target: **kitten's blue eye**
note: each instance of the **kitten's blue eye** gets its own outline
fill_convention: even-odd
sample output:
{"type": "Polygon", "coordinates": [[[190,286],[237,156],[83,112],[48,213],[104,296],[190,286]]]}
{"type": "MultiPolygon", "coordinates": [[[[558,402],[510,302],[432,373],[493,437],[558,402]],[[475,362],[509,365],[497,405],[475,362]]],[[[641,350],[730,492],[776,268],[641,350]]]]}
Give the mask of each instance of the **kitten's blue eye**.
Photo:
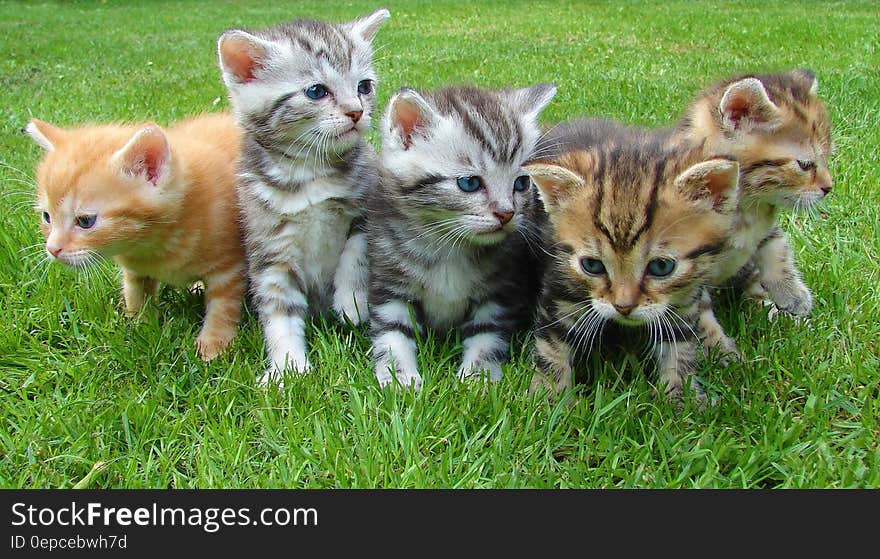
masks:
{"type": "Polygon", "coordinates": [[[816,162],[809,160],[797,160],[797,163],[801,170],[808,171],[816,168],[816,162]]]}
{"type": "Polygon", "coordinates": [[[77,226],[83,229],[89,229],[95,225],[96,219],[96,215],[82,215],[76,217],[75,222],[77,226]]]}
{"type": "Polygon", "coordinates": [[[514,190],[520,192],[524,191],[529,188],[530,182],[530,177],[526,175],[515,178],[514,184],[514,190]]]}
{"type": "Polygon", "coordinates": [[[373,90],[373,85],[372,80],[363,80],[358,83],[358,93],[364,95],[369,95],[373,90]]]}
{"type": "Polygon", "coordinates": [[[664,258],[658,258],[650,261],[647,268],[648,273],[656,277],[664,277],[670,275],[675,268],[676,263],[675,260],[664,258]]]}
{"type": "Polygon", "coordinates": [[[316,84],[307,88],[305,91],[306,96],[313,100],[317,100],[326,97],[329,93],[325,86],[320,84],[316,84]]]}
{"type": "Polygon", "coordinates": [[[51,219],[50,215],[47,211],[43,211],[45,212],[42,212],[42,217],[45,223],[49,224],[50,222],[51,224],[51,219]]]}
{"type": "Polygon", "coordinates": [[[580,259],[580,264],[583,270],[587,273],[591,275],[600,275],[605,273],[606,269],[604,265],[601,260],[590,258],[584,257],[580,259]]]}
{"type": "Polygon", "coordinates": [[[470,176],[466,177],[461,177],[457,179],[457,183],[460,189],[466,192],[474,192],[479,189],[482,185],[482,181],[480,177],[476,176],[470,176]]]}

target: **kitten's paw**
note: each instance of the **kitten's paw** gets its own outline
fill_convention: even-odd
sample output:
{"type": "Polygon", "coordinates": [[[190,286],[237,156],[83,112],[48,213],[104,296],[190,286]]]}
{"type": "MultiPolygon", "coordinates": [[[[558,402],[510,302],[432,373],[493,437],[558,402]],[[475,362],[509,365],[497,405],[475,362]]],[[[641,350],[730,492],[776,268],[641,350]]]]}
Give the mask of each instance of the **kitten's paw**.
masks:
{"type": "Polygon", "coordinates": [[[285,367],[274,361],[267,369],[263,371],[257,381],[258,386],[265,387],[265,386],[276,385],[279,389],[284,387],[284,377],[289,374],[302,375],[307,374],[311,367],[310,363],[307,359],[292,363],[285,367]]]}
{"type": "Polygon", "coordinates": [[[771,284],[766,286],[772,301],[777,309],[797,317],[804,317],[811,313],[813,302],[810,290],[803,283],[799,282],[792,285],[777,285],[771,284]]]}
{"type": "Polygon", "coordinates": [[[353,293],[349,292],[344,295],[334,295],[333,310],[339,318],[341,322],[349,321],[355,326],[366,322],[368,318],[367,303],[367,292],[364,290],[358,290],[353,293]]]}
{"type": "Polygon", "coordinates": [[[501,379],[503,374],[501,364],[494,362],[478,363],[462,364],[459,369],[457,374],[459,381],[463,382],[472,379],[476,379],[483,378],[486,372],[489,380],[495,383],[501,379]]]}
{"type": "Polygon", "coordinates": [[[380,387],[384,388],[393,385],[396,379],[404,388],[410,388],[417,393],[422,388],[422,378],[418,372],[407,372],[403,371],[393,374],[390,369],[385,368],[375,370],[375,374],[380,387]]]}
{"type": "Polygon", "coordinates": [[[221,336],[200,334],[196,341],[196,345],[199,356],[204,361],[209,361],[221,354],[230,342],[232,338],[227,336],[221,336]]]}

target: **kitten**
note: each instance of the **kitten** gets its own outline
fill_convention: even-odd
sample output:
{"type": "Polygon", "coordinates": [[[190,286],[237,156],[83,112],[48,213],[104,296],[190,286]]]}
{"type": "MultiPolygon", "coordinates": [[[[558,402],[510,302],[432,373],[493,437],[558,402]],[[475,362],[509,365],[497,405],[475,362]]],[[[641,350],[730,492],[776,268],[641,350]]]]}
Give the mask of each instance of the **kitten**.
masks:
{"type": "Polygon", "coordinates": [[[164,130],[152,122],[142,125],[93,125],[65,130],[33,118],[25,130],[46,152],[37,169],[37,205],[47,253],[54,260],[78,269],[94,263],[99,256],[110,257],[122,268],[126,313],[136,315],[144,306],[146,297],[156,294],[160,282],[185,287],[199,280],[204,283],[206,314],[196,345],[201,358],[208,361],[218,355],[236,335],[245,287],[243,247],[238,223],[234,162],[238,153],[241,133],[230,114],[202,114],[164,130]]]}
{"type": "Polygon", "coordinates": [[[458,375],[461,380],[487,372],[492,381],[502,377],[501,365],[507,360],[512,332],[529,328],[532,319],[540,272],[538,222],[541,218],[536,193],[521,165],[530,157],[539,135],[537,118],[557,90],[552,84],[542,84],[516,90],[488,90],[471,87],[452,87],[424,94],[404,87],[391,98],[382,123],[381,184],[369,197],[367,228],[370,269],[370,324],[376,377],[382,387],[397,381],[418,390],[423,382],[417,366],[416,334],[427,327],[442,331],[460,326],[464,352],[458,375]]]}
{"type": "MultiPolygon", "coordinates": [[[[794,257],[784,235],[775,224],[780,209],[810,209],[832,190],[832,181],[827,164],[832,147],[830,122],[827,110],[817,95],[817,80],[810,70],[798,69],[780,73],[727,79],[708,87],[695,100],[676,126],[649,131],[657,141],[673,145],[685,143],[701,147],[706,158],[722,153],[736,158],[740,165],[741,195],[732,237],[719,258],[719,265],[707,285],[720,287],[731,283],[740,285],[746,294],[757,299],[768,298],[777,308],[802,317],[812,309],[812,297],[794,264],[794,257]]],[[[622,125],[613,121],[587,118],[561,124],[548,130],[536,151],[539,157],[553,157],[570,150],[591,148],[622,125]]],[[[704,312],[700,321],[700,331],[708,346],[714,346],[730,356],[737,356],[736,345],[724,332],[714,315],[707,291],[704,312]]]]}
{"type": "Polygon", "coordinates": [[[828,160],[832,151],[831,124],[827,109],[817,94],[819,83],[811,70],[798,69],[787,72],[732,78],[712,85],[700,94],[681,120],[672,136],[674,142],[680,139],[702,144],[707,153],[727,153],[737,158],[741,169],[741,196],[735,232],[728,251],[713,280],[715,286],[735,278],[744,281],[746,292],[760,298],[765,294],[778,309],[800,317],[809,314],[812,308],[812,296],[795,266],[794,257],[785,236],[778,228],[776,219],[781,209],[808,210],[821,201],[832,189],[833,182],[828,167],[828,160]]]}
{"type": "Polygon", "coordinates": [[[550,221],[548,244],[552,257],[545,273],[535,328],[535,373],[529,393],[548,387],[551,400],[572,385],[573,366],[597,347],[607,348],[622,345],[632,350],[643,341],[657,362],[660,383],[671,398],[680,398],[688,385],[700,400],[705,397],[698,383],[690,381],[696,365],[697,337],[694,330],[703,305],[704,286],[718,265],[719,255],[734,226],[738,191],[738,163],[728,158],[705,159],[701,149],[683,146],[676,149],[647,132],[631,128],[600,127],[604,135],[591,149],[571,150],[554,159],[533,162],[525,167],[538,188],[550,221]]]}
{"type": "Polygon", "coordinates": [[[262,325],[269,364],[259,383],[280,381],[285,369],[303,373],[310,369],[305,332],[307,313],[332,308],[355,323],[366,317],[366,237],[362,229],[363,195],[378,182],[376,154],[365,138],[376,103],[376,75],[372,65],[371,42],[381,23],[391,15],[385,8],[346,24],[300,19],[258,31],[228,30],[218,40],[219,62],[234,112],[245,133],[239,180],[239,190],[251,293],[262,325]]]}

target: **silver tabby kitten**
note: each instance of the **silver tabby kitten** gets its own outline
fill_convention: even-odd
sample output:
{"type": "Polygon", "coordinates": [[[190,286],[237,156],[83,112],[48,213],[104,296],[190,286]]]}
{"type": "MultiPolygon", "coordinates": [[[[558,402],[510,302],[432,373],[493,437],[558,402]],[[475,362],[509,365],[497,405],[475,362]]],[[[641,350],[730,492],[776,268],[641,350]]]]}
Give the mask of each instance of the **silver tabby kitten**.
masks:
{"type": "Polygon", "coordinates": [[[245,131],[238,185],[251,293],[262,325],[270,365],[260,380],[261,384],[278,381],[285,370],[304,372],[309,369],[305,331],[308,312],[330,308],[356,322],[366,317],[366,237],[362,230],[363,196],[378,181],[375,150],[363,139],[376,104],[371,42],[381,23],[391,15],[381,8],[370,15],[348,23],[296,20],[258,31],[228,30],[218,40],[220,65],[236,118],[245,131]]]}
{"type": "Polygon", "coordinates": [[[423,382],[417,366],[416,333],[427,327],[443,331],[460,326],[464,353],[458,372],[460,380],[486,372],[491,380],[501,379],[501,364],[508,359],[510,335],[531,325],[539,285],[540,261],[538,257],[540,208],[534,186],[522,168],[539,139],[538,116],[557,92],[553,84],[540,84],[529,88],[497,91],[465,87],[448,88],[424,94],[405,88],[392,97],[382,123],[381,183],[369,196],[367,228],[370,266],[370,326],[377,379],[382,387],[397,381],[418,390],[423,382]]]}

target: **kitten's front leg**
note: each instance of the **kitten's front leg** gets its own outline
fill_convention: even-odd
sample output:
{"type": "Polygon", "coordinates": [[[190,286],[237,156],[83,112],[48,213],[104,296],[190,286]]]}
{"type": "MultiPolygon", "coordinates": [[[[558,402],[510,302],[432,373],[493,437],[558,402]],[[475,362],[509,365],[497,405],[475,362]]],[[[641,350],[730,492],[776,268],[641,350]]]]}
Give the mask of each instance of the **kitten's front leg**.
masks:
{"type": "Polygon", "coordinates": [[[458,378],[463,381],[480,375],[484,372],[488,373],[489,380],[494,381],[500,380],[502,376],[501,364],[509,359],[509,346],[510,336],[507,313],[505,308],[495,302],[485,302],[474,310],[471,319],[462,326],[461,331],[464,349],[462,363],[458,370],[458,378]]]}
{"type": "Polygon", "coordinates": [[[269,360],[269,366],[258,381],[261,386],[273,383],[283,384],[283,376],[286,371],[304,373],[309,370],[310,365],[307,354],[306,331],[306,322],[308,307],[305,285],[296,270],[285,264],[274,264],[261,269],[251,271],[252,292],[263,330],[266,349],[269,360]]]}
{"type": "Polygon", "coordinates": [[[356,325],[366,321],[368,317],[367,305],[369,273],[367,251],[367,238],[365,232],[355,231],[348,239],[342,252],[334,278],[333,308],[337,315],[343,320],[347,319],[356,325]]]}
{"type": "Polygon", "coordinates": [[[562,337],[553,332],[544,332],[544,328],[537,329],[533,358],[535,370],[529,389],[529,396],[545,390],[549,400],[552,402],[565,392],[571,390],[573,386],[573,371],[572,366],[573,350],[570,344],[562,337]]]}
{"type": "Polygon", "coordinates": [[[240,264],[221,272],[210,274],[204,278],[206,311],[202,329],[197,339],[197,346],[200,356],[204,361],[208,361],[219,355],[228,344],[236,335],[241,316],[241,310],[245,284],[244,269],[240,264]]]}
{"type": "Polygon", "coordinates": [[[775,228],[761,244],[754,257],[759,273],[760,282],[778,309],[799,317],[809,315],[812,309],[812,295],[809,289],[802,280],[794,262],[794,257],[785,237],[779,228],[775,228]]]}
{"type": "Polygon", "coordinates": [[[417,392],[421,388],[422,379],[418,371],[416,333],[420,327],[411,317],[408,305],[400,299],[389,299],[373,306],[371,310],[370,328],[375,366],[375,374],[380,386],[384,387],[393,384],[395,377],[403,387],[410,387],[417,392]]]}
{"type": "Polygon", "coordinates": [[[675,401],[681,401],[687,388],[692,391],[696,399],[701,402],[706,401],[706,396],[702,388],[693,375],[696,370],[697,354],[697,346],[695,337],[690,339],[666,340],[657,345],[655,352],[659,373],[659,384],[664,388],[666,396],[675,401]]]}
{"type": "Polygon", "coordinates": [[[158,290],[158,283],[155,279],[139,275],[123,268],[123,294],[127,315],[133,318],[137,316],[144,307],[147,297],[155,296],[158,290]]]}
{"type": "Polygon", "coordinates": [[[739,360],[740,356],[734,340],[727,336],[714,313],[711,298],[706,288],[704,288],[701,295],[698,308],[698,328],[699,334],[703,342],[703,346],[706,351],[713,347],[720,351],[723,356],[722,361],[722,365],[727,365],[731,359],[739,360]]]}

